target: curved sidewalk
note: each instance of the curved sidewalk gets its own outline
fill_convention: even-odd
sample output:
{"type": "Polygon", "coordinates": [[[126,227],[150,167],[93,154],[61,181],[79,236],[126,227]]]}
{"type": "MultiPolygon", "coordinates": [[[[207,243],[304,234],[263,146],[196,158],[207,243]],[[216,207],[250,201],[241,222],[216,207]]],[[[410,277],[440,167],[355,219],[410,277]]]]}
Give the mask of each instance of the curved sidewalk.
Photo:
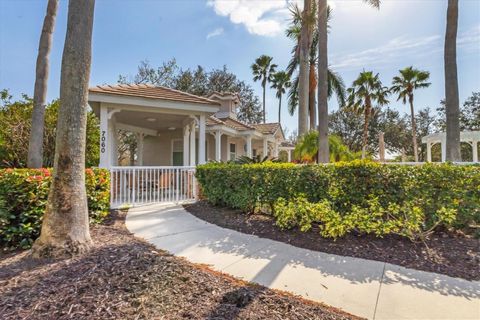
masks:
{"type": "Polygon", "coordinates": [[[212,269],[223,272],[244,280],[254,282],[275,289],[284,290],[311,300],[318,301],[344,310],[355,315],[372,319],[480,319],[480,281],[473,282],[428,272],[419,271],[381,262],[317,252],[219,227],[198,219],[184,210],[181,206],[172,204],[137,207],[129,210],[126,221],[127,228],[138,237],[143,238],[157,247],[195,263],[210,265],[212,269]]]}

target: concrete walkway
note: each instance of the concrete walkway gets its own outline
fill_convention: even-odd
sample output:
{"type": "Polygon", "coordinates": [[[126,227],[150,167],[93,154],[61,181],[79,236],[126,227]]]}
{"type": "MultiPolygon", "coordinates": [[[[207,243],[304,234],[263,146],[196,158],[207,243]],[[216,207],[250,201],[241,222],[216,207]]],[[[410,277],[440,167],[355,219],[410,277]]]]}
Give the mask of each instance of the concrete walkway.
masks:
{"type": "Polygon", "coordinates": [[[372,319],[480,319],[480,282],[472,282],[437,274],[409,269],[386,263],[323,253],[299,248],[279,242],[237,232],[210,224],[195,217],[184,210],[180,205],[166,204],[131,208],[127,216],[127,228],[138,237],[146,239],[157,247],[195,263],[208,264],[212,269],[223,272],[244,280],[254,282],[272,288],[282,290],[333,306],[337,307],[355,315],[372,319]]]}

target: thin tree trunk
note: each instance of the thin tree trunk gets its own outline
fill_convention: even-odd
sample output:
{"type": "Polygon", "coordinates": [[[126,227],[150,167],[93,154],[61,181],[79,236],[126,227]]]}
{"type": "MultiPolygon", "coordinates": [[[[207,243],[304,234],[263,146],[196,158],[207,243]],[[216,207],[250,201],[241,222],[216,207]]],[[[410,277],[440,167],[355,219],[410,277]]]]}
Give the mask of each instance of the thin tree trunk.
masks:
{"type": "Polygon", "coordinates": [[[299,105],[298,126],[299,135],[301,136],[307,132],[308,132],[308,106],[309,84],[309,48],[310,50],[309,42],[309,18],[311,10],[311,0],[304,0],[303,21],[301,30],[300,43],[299,66],[299,71],[298,100],[299,105]]]}
{"type": "Polygon", "coordinates": [[[309,63],[309,100],[308,104],[309,108],[309,129],[311,130],[315,130],[317,129],[316,122],[317,120],[316,109],[315,92],[316,94],[317,85],[315,71],[315,65],[310,62],[309,63]]]}
{"type": "Polygon", "coordinates": [[[328,43],[327,20],[327,0],[319,0],[318,7],[318,31],[319,35],[318,50],[318,128],[319,133],[318,148],[318,160],[322,163],[328,163],[330,160],[328,134],[328,43]]]}
{"type": "Polygon", "coordinates": [[[60,88],[60,108],[58,114],[56,144],[52,182],[45,212],[40,236],[33,245],[33,253],[35,257],[47,256],[54,257],[62,257],[80,254],[88,251],[91,245],[85,184],[85,153],[88,89],[91,61],[91,46],[94,6],[95,0],[69,0],[67,30],[62,60],[60,88]]]}
{"type": "Polygon", "coordinates": [[[414,110],[413,99],[413,95],[409,97],[409,98],[411,113],[412,132],[412,136],[414,152],[414,161],[417,162],[418,162],[418,149],[416,131],[416,123],[414,110]]]}
{"type": "Polygon", "coordinates": [[[263,123],[266,123],[266,118],[265,103],[265,94],[266,88],[265,90],[265,85],[263,85],[263,123]]]}
{"type": "Polygon", "coordinates": [[[365,113],[364,115],[365,117],[363,133],[363,138],[362,155],[362,159],[365,159],[366,157],[366,151],[368,140],[368,129],[370,117],[370,108],[371,107],[367,106],[365,108],[365,113]]]}
{"type": "Polygon", "coordinates": [[[459,109],[459,103],[458,82],[457,73],[456,50],[456,43],[458,23],[458,0],[448,0],[447,18],[447,22],[445,38],[444,57],[445,78],[446,126],[446,161],[461,161],[460,142],[459,109]]]}
{"type": "Polygon", "coordinates": [[[36,76],[34,90],[34,103],[28,152],[27,161],[28,168],[41,168],[43,165],[43,147],[44,125],[44,119],[46,103],[47,89],[49,70],[49,56],[51,49],[58,4],[58,0],[48,0],[47,9],[43,24],[40,40],[36,64],[36,76]]]}
{"type": "Polygon", "coordinates": [[[279,103],[278,118],[278,122],[281,126],[281,109],[282,95],[280,95],[279,98],[279,103]]]}

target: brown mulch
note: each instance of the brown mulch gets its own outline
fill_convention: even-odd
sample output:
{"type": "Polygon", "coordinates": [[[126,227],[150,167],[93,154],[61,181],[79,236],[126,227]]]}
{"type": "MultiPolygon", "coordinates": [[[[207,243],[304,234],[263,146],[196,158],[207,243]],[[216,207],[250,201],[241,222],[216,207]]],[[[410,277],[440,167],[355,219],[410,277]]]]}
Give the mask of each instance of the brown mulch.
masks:
{"type": "Polygon", "coordinates": [[[290,244],[294,246],[327,253],[376,260],[419,270],[438,273],[470,280],[480,280],[480,239],[445,232],[434,234],[424,243],[415,243],[405,238],[398,236],[387,236],[383,238],[378,238],[372,235],[362,235],[350,234],[337,240],[327,239],[320,236],[318,227],[314,228],[308,232],[302,232],[298,229],[288,230],[282,230],[276,226],[272,216],[261,214],[248,215],[236,210],[213,206],[204,201],[184,206],[187,211],[201,219],[214,224],[241,232],[290,244]]]}
{"type": "Polygon", "coordinates": [[[84,256],[60,261],[32,260],[27,251],[1,256],[0,261],[0,319],[269,319],[359,319],[339,310],[263,287],[242,282],[168,254],[131,235],[124,226],[124,213],[115,212],[107,224],[92,227],[92,237],[95,243],[91,252],[84,256]]]}

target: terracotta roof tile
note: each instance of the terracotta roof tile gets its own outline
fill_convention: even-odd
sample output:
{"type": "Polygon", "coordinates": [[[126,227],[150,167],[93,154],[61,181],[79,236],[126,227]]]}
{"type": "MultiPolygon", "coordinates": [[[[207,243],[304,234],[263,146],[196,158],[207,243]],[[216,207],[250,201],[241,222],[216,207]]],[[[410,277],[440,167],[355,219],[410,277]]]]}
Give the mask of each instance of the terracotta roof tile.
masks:
{"type": "Polygon", "coordinates": [[[255,130],[256,129],[252,126],[230,117],[220,118],[214,117],[216,116],[212,116],[207,119],[207,125],[218,125],[218,124],[227,126],[236,130],[241,131],[251,130],[255,130]]]}
{"type": "Polygon", "coordinates": [[[219,102],[177,90],[164,87],[145,84],[122,84],[118,85],[103,85],[89,88],[89,93],[105,94],[137,97],[175,101],[193,103],[201,104],[220,105],[219,102]]]}
{"type": "Polygon", "coordinates": [[[263,123],[259,124],[252,124],[252,125],[254,128],[262,133],[267,134],[273,134],[279,129],[280,125],[279,123],[263,123]]]}

